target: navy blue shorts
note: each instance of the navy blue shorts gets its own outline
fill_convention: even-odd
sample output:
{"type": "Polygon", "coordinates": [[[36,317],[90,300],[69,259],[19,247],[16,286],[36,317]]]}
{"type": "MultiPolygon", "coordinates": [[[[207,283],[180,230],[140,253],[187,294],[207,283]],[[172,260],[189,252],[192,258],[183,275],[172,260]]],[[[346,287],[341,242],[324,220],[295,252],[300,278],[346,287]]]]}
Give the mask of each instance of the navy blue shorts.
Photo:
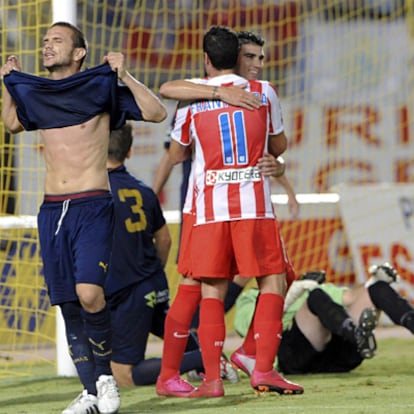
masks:
{"type": "Polygon", "coordinates": [[[79,300],[76,291],[76,283],[86,283],[104,286],[106,276],[112,248],[114,217],[112,194],[107,191],[95,191],[63,196],[46,196],[38,215],[38,228],[44,275],[52,305],[79,300]],[[65,201],[55,201],[60,198],[65,198],[65,201]]]}
{"type": "Polygon", "coordinates": [[[163,275],[164,283],[160,282],[160,278],[149,278],[141,282],[126,288],[107,299],[111,312],[112,344],[112,361],[124,364],[135,365],[145,359],[145,355],[149,334],[151,333],[161,338],[164,336],[164,325],[166,314],[169,308],[168,284],[164,274],[163,275]]]}

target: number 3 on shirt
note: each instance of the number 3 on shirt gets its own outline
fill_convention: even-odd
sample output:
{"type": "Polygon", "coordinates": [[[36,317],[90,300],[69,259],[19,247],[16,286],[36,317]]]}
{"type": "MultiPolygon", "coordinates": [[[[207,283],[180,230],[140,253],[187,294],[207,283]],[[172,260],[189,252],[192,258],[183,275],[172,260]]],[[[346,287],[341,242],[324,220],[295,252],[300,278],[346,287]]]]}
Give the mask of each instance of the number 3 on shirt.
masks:
{"type": "Polygon", "coordinates": [[[126,202],[127,198],[135,198],[135,203],[130,206],[130,208],[134,216],[133,218],[137,217],[139,219],[134,221],[130,218],[125,220],[125,225],[128,232],[137,232],[145,230],[147,225],[147,221],[145,213],[143,209],[143,201],[142,196],[139,190],[135,189],[130,189],[124,188],[118,190],[118,196],[121,202],[126,202]]]}

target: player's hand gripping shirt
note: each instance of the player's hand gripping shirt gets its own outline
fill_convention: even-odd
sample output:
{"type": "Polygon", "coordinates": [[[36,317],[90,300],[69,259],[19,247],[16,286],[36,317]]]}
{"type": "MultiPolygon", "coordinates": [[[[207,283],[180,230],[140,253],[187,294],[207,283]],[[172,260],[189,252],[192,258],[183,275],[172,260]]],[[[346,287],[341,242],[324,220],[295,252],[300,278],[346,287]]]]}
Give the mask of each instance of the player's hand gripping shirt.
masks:
{"type": "Polygon", "coordinates": [[[106,112],[111,114],[111,129],[118,129],[125,123],[126,119],[143,120],[142,115],[129,88],[117,82],[117,73],[113,71],[108,63],[100,65],[75,74],[64,79],[56,80],[40,77],[22,72],[14,71],[4,77],[4,83],[17,106],[17,114],[20,121],[26,131],[44,129],[59,128],[84,123],[96,115],[106,112]]]}
{"type": "MultiPolygon", "coordinates": [[[[258,160],[268,150],[268,136],[280,134],[283,130],[283,123],[279,100],[275,88],[267,81],[248,81],[248,90],[260,96],[262,103],[260,109],[252,111],[230,105],[218,100],[187,102],[177,109],[175,125],[170,137],[186,147],[194,141],[195,149],[195,156],[193,164],[195,206],[198,224],[219,221],[258,218],[275,218],[271,200],[269,178],[261,176],[256,165],[258,160]]],[[[198,80],[194,82],[221,86],[246,83],[245,79],[233,74],[216,77],[208,80],[198,80]]]]}

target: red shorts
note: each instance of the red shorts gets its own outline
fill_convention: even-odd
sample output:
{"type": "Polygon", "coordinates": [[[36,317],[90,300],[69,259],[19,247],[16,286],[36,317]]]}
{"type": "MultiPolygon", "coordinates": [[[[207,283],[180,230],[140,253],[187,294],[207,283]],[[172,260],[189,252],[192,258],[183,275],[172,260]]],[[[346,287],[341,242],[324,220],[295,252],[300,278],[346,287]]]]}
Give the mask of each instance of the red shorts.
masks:
{"type": "Polygon", "coordinates": [[[230,278],[234,275],[235,265],[241,277],[254,277],[284,273],[286,269],[286,258],[276,219],[249,219],[244,220],[217,222],[194,226],[191,233],[191,270],[194,278],[207,277],[230,278]]]}

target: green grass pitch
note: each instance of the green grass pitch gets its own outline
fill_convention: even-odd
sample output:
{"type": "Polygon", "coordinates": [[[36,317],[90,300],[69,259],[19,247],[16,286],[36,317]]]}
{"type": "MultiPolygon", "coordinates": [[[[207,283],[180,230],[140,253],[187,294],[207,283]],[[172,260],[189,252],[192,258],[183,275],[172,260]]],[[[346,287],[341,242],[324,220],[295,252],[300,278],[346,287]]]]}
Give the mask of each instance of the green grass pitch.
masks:
{"type": "MultiPolygon", "coordinates": [[[[141,414],[145,413],[156,414],[160,413],[177,414],[185,413],[198,414],[234,413],[241,414],[272,414],[276,413],[291,414],[400,414],[414,413],[414,343],[411,338],[397,339],[378,339],[377,357],[366,361],[354,371],[344,374],[289,376],[290,379],[304,386],[306,392],[302,395],[290,396],[281,396],[277,394],[255,395],[249,384],[248,377],[240,373],[241,381],[236,384],[225,383],[225,397],[192,400],[173,398],[161,398],[156,395],[154,386],[150,386],[121,389],[122,406],[118,414],[141,414]]],[[[52,372],[44,372],[52,369],[39,366],[35,369],[33,377],[0,380],[0,414],[59,414],[81,390],[79,381],[75,378],[63,378],[54,376],[52,372]]]]}

